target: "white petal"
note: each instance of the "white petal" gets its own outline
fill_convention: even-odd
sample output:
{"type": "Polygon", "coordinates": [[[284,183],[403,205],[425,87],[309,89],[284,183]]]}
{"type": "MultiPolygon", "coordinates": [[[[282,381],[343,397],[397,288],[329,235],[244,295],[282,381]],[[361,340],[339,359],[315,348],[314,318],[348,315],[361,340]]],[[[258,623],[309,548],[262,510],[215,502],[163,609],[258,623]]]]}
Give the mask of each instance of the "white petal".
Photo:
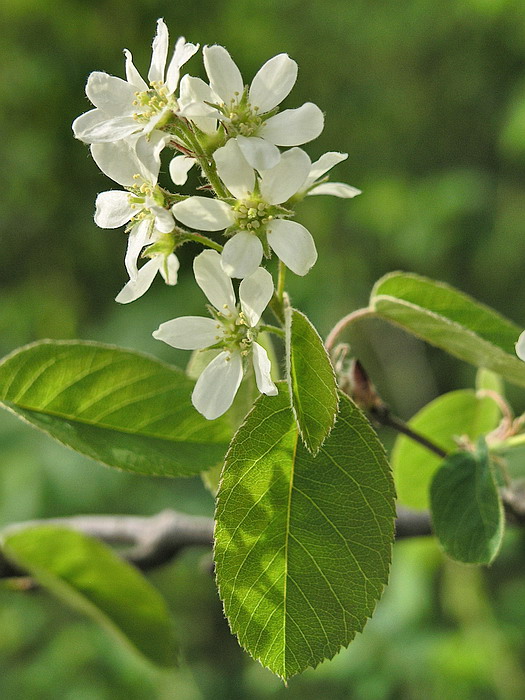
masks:
{"type": "Polygon", "coordinates": [[[167,57],[169,40],[168,31],[163,19],[157,19],[157,31],[152,46],[152,55],[151,62],[148,74],[149,83],[158,82],[164,83],[164,74],[167,57]]]}
{"type": "Polygon", "coordinates": [[[343,198],[352,198],[362,193],[361,190],[344,183],[332,182],[326,182],[318,185],[313,188],[306,194],[311,195],[331,195],[343,198]]]}
{"type": "Polygon", "coordinates": [[[210,83],[212,89],[221,99],[225,104],[229,105],[231,101],[237,101],[242,95],[244,88],[242,76],[238,68],[225,48],[220,46],[215,45],[203,49],[204,64],[210,83]]]}
{"type": "Polygon", "coordinates": [[[109,229],[117,228],[127,223],[132,218],[135,213],[131,206],[129,199],[129,193],[124,191],[108,191],[98,194],[95,204],[96,208],[94,219],[97,226],[109,229]]]}
{"type": "Polygon", "coordinates": [[[137,158],[142,165],[141,173],[145,179],[155,184],[157,181],[161,163],[160,156],[170,139],[170,135],[155,130],[150,136],[141,135],[135,142],[135,149],[137,158]]]}
{"type": "Polygon", "coordinates": [[[517,342],[515,347],[516,353],[519,359],[525,361],[525,331],[523,331],[520,335],[517,342]]]}
{"type": "MultiPolygon", "coordinates": [[[[140,126],[132,116],[124,116],[120,117],[114,117],[107,119],[99,120],[96,124],[94,118],[90,126],[81,123],[80,128],[87,127],[82,129],[82,133],[77,134],[77,138],[87,143],[101,143],[117,141],[128,137],[140,130],[140,126]]],[[[77,123],[77,132],[78,132],[79,126],[77,123]]]]}
{"type": "Polygon", "coordinates": [[[301,188],[305,181],[310,170],[311,164],[309,157],[305,152],[298,148],[292,148],[282,155],[279,163],[272,169],[261,172],[260,190],[263,200],[271,204],[280,204],[286,201],[301,188]]]}
{"type": "Polygon", "coordinates": [[[156,183],[158,172],[158,167],[155,173],[149,172],[137,155],[135,148],[137,138],[132,138],[128,140],[121,140],[109,143],[96,143],[91,145],[91,150],[92,156],[98,166],[104,174],[123,186],[128,187],[136,185],[135,174],[140,175],[153,184],[156,183]]]}
{"type": "Polygon", "coordinates": [[[271,364],[266,351],[263,347],[256,342],[254,342],[252,346],[253,353],[252,357],[257,387],[261,393],[271,396],[275,396],[278,394],[278,390],[271,378],[271,364]]]}
{"type": "Polygon", "coordinates": [[[72,128],[75,138],[90,144],[89,139],[85,136],[88,134],[96,127],[108,120],[108,115],[100,109],[93,109],[77,117],[72,124],[72,128]]]}
{"type": "Polygon", "coordinates": [[[279,149],[271,142],[258,137],[251,137],[237,136],[235,140],[238,144],[247,162],[254,168],[260,171],[272,168],[279,163],[281,155],[279,149]]]}
{"type": "Polygon", "coordinates": [[[200,375],[192,394],[192,402],[194,406],[206,419],[213,420],[226,412],[230,407],[241,382],[243,374],[242,359],[239,353],[221,352],[217,357],[213,359],[200,375]]]}
{"type": "Polygon", "coordinates": [[[150,219],[143,219],[129,231],[127,250],[125,256],[125,265],[131,280],[136,281],[138,274],[137,261],[143,247],[152,242],[151,238],[151,234],[153,230],[153,221],[150,219]]]}
{"type": "Polygon", "coordinates": [[[135,97],[136,87],[118,77],[112,76],[106,73],[97,71],[91,73],[88,79],[86,87],[86,94],[94,106],[106,112],[107,116],[119,116],[132,115],[136,109],[133,104],[135,97]]]}
{"type": "Polygon", "coordinates": [[[230,206],[224,202],[206,197],[194,196],[173,205],[172,209],[174,216],[184,224],[194,229],[209,231],[215,231],[227,228],[236,220],[230,206]]]}
{"type": "Polygon", "coordinates": [[[170,61],[166,75],[166,85],[170,95],[174,93],[178,85],[180,73],[180,69],[198,50],[200,46],[185,41],[184,37],[180,37],[177,41],[172,59],[170,61]]]}
{"type": "Polygon", "coordinates": [[[164,258],[159,266],[159,271],[165,282],[167,284],[171,286],[175,285],[177,282],[180,263],[176,255],[172,253],[167,256],[160,256],[164,258]]]}
{"type": "Polygon", "coordinates": [[[221,267],[221,257],[217,251],[211,250],[205,250],[196,257],[193,264],[194,272],[197,283],[213,306],[221,312],[225,307],[234,314],[236,304],[235,296],[231,280],[221,267]]]}
{"type": "Polygon", "coordinates": [[[217,97],[208,85],[202,79],[188,75],[184,75],[180,82],[180,87],[178,103],[180,108],[180,113],[185,116],[196,117],[219,116],[220,113],[214,108],[205,103],[208,102],[214,103],[217,102],[217,97]]]}
{"type": "Polygon", "coordinates": [[[265,63],[253,79],[249,92],[249,101],[252,107],[259,107],[259,114],[270,111],[284,100],[291,90],[296,81],[298,68],[296,62],[289,58],[288,54],[279,54],[265,63]]]}
{"type": "Polygon", "coordinates": [[[322,176],[337,164],[347,159],[348,155],[347,153],[333,152],[327,152],[320,157],[317,161],[312,164],[308,179],[310,184],[322,176]]]}
{"type": "Polygon", "coordinates": [[[267,239],[270,246],[281,260],[297,275],[304,276],[317,260],[317,253],[314,241],[308,230],[300,224],[296,222],[279,219],[273,222],[268,228],[267,239]]]}
{"type": "Polygon", "coordinates": [[[171,160],[169,166],[169,173],[174,184],[179,185],[183,185],[187,180],[187,174],[196,161],[192,158],[184,155],[178,155],[171,160]]]}
{"type": "Polygon", "coordinates": [[[252,274],[260,264],[263,256],[263,248],[261,242],[255,235],[242,231],[240,231],[227,241],[222,252],[221,259],[222,268],[230,277],[239,278],[243,278],[252,274]]]}
{"type": "Polygon", "coordinates": [[[149,289],[156,274],[159,268],[159,260],[154,258],[148,261],[139,271],[135,280],[131,280],[124,286],[115,299],[118,303],[127,304],[139,298],[149,289]]]}
{"type": "Polygon", "coordinates": [[[323,112],[313,103],[306,103],[297,109],[285,110],[268,119],[259,130],[258,135],[279,146],[294,146],[303,144],[317,138],[322,131],[324,124],[323,112]]]}
{"type": "Polygon", "coordinates": [[[175,222],[172,213],[161,207],[156,205],[150,205],[149,208],[151,212],[155,217],[155,227],[159,232],[164,233],[168,233],[172,231],[175,227],[175,222]]]}
{"type": "Polygon", "coordinates": [[[222,336],[222,329],[216,327],[221,324],[210,318],[194,316],[187,316],[174,319],[161,324],[157,330],[152,334],[154,338],[161,340],[171,346],[183,350],[203,349],[215,344],[222,336]]]}
{"type": "Polygon", "coordinates": [[[124,52],[126,59],[126,78],[129,83],[134,86],[136,90],[141,91],[146,91],[148,87],[147,83],[143,80],[135,66],[133,62],[132,53],[128,50],[124,48],[124,52]]]}
{"type": "Polygon", "coordinates": [[[246,160],[240,149],[237,139],[230,139],[225,145],[214,152],[214,156],[219,176],[233,196],[238,199],[245,199],[249,194],[253,192],[255,185],[255,173],[253,169],[246,160]]]}
{"type": "Polygon", "coordinates": [[[241,308],[251,327],[255,327],[259,321],[262,314],[272,297],[274,290],[273,279],[271,275],[266,269],[259,267],[255,272],[242,280],[239,289],[239,293],[241,308]]]}

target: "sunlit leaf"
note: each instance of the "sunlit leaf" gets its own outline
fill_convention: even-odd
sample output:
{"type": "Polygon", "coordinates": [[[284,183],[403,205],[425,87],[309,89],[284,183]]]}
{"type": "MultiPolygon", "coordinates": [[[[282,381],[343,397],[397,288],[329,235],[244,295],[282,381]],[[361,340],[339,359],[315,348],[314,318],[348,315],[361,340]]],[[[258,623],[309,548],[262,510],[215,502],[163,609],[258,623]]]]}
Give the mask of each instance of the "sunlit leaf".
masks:
{"type": "Polygon", "coordinates": [[[3,551],[9,560],[28,573],[50,592],[72,607],[86,614],[125,641],[154,663],[163,666],[173,666],[175,662],[175,643],[171,620],[165,601],[158,592],[135,568],[121,559],[108,547],[95,539],[69,529],[46,525],[19,530],[3,537],[3,551]]]}
{"type": "Polygon", "coordinates": [[[226,461],[218,494],[215,557],[219,589],[231,627],[250,654],[281,677],[286,678],[335,655],[341,646],[347,646],[372,613],[386,583],[390,561],[395,510],[393,484],[383,448],[365,417],[346,396],[340,396],[340,410],[334,428],[315,458],[303,444],[290,406],[287,386],[281,382],[278,397],[261,397],[233,439],[226,461]]]}
{"type": "Polygon", "coordinates": [[[69,447],[106,465],[149,475],[184,476],[197,473],[221,462],[232,432],[225,420],[207,421],[193,407],[190,399],[193,383],[180,371],[149,356],[110,346],[81,341],[45,341],[21,348],[0,362],[0,397],[1,405],[69,447]]]}
{"type": "Polygon", "coordinates": [[[411,274],[393,273],[378,280],[372,291],[370,305],[377,315],[400,326],[411,333],[461,359],[480,367],[484,367],[492,370],[511,382],[525,387],[525,363],[518,359],[515,353],[514,346],[522,329],[493,310],[468,296],[445,284],[411,274]]]}

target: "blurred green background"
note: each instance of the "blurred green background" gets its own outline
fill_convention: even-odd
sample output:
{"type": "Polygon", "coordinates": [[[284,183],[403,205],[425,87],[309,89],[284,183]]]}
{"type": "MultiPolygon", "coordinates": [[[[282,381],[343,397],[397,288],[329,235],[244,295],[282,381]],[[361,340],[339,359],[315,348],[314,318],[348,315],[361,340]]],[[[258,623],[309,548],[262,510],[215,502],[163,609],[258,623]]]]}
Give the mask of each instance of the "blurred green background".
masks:
{"type": "MultiPolygon", "coordinates": [[[[0,308],[0,350],[2,354],[42,337],[95,339],[145,351],[177,363],[186,359],[150,337],[159,323],[180,314],[201,313],[203,300],[189,274],[195,249],[183,248],[181,281],[174,291],[157,282],[146,296],[126,307],[112,301],[126,280],[123,259],[125,235],[96,228],[92,219],[96,193],[112,186],[91,161],[87,147],[73,139],[69,124],[90,106],[82,90],[90,70],[124,76],[123,47],[131,49],[139,69],[146,74],[157,16],[164,16],[174,38],[183,33],[191,42],[226,45],[249,82],[265,59],[287,51],[300,64],[299,81],[284,106],[295,107],[310,99],[326,111],[326,127],[319,140],[305,147],[313,159],[329,149],[350,153],[332,176],[364,190],[353,202],[313,196],[301,205],[298,219],[314,233],[320,259],[306,279],[289,277],[293,300],[325,335],[340,316],[365,304],[373,282],[389,270],[404,269],[448,281],[525,326],[525,3],[521,0],[417,0],[393,1],[201,0],[122,2],[111,0],[5,0],[0,7],[0,73],[2,294],[0,308]]],[[[0,697],[10,700],[218,699],[272,698],[520,700],[525,696],[525,550],[523,533],[509,532],[500,558],[486,571],[447,562],[430,540],[396,544],[390,585],[375,617],[348,650],[285,687],[242,652],[228,631],[209,571],[209,553],[192,551],[150,577],[168,598],[178,627],[184,665],[172,674],[159,673],[111,642],[102,631],[40,593],[22,595],[0,590],[0,697]]],[[[115,473],[62,448],[4,414],[0,418],[0,524],[40,517],[98,512],[152,514],[167,506],[210,515],[214,505],[199,481],[154,480],[115,473]]],[[[472,384],[473,370],[380,324],[369,323],[349,338],[385,397],[405,419],[440,392],[472,384]]],[[[524,392],[508,389],[517,410],[525,410],[524,392]]],[[[187,66],[190,73],[204,76],[199,56],[187,66]]]]}

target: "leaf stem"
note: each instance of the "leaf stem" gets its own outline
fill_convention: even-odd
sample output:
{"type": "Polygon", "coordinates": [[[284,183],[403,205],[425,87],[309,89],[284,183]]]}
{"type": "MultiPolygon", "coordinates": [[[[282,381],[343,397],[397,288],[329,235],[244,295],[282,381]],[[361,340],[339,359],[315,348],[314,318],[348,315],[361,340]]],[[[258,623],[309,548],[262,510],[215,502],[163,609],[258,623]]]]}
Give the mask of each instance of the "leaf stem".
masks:
{"type": "Polygon", "coordinates": [[[366,307],[354,311],[339,320],[327,336],[325,343],[326,350],[330,353],[334,346],[337,338],[342,331],[348,326],[358,320],[375,315],[375,311],[371,307],[366,307]]]}
{"type": "Polygon", "coordinates": [[[421,445],[441,458],[447,457],[448,452],[440,447],[424,436],[414,430],[401,419],[391,413],[387,406],[371,411],[373,418],[382,425],[390,427],[421,445]]]}

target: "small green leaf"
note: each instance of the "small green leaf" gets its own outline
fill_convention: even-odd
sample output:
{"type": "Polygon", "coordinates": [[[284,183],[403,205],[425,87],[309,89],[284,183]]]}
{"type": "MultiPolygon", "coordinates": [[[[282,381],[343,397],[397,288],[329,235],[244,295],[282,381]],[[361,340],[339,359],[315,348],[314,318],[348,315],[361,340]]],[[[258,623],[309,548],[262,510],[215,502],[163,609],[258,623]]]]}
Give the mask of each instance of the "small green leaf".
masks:
{"type": "Polygon", "coordinates": [[[490,564],[498,553],[504,532],[504,512],[496,485],[485,442],[481,438],[477,452],[457,452],[447,457],[433,479],[430,491],[433,528],[445,552],[455,559],[464,563],[481,564],[490,564]]]}
{"type": "MultiPolygon", "coordinates": [[[[416,432],[424,436],[443,449],[451,452],[457,450],[458,446],[454,438],[466,436],[472,441],[493,430],[498,424],[501,415],[497,404],[489,397],[479,398],[473,390],[459,390],[442,395],[427,405],[409,421],[408,425],[416,432]]],[[[407,506],[418,509],[425,509],[429,507],[429,487],[433,476],[442,460],[420,444],[404,436],[399,436],[396,441],[391,456],[399,502],[407,506]]]]}
{"type": "Polygon", "coordinates": [[[393,273],[379,280],[372,290],[370,306],[377,315],[400,326],[411,333],[461,359],[477,366],[492,370],[511,382],[525,387],[525,363],[517,358],[514,347],[521,331],[519,327],[493,310],[468,296],[445,284],[411,274],[393,273]]]}
{"type": "Polygon", "coordinates": [[[3,547],[6,557],[21,569],[26,571],[44,587],[68,605],[84,613],[128,643],[155,664],[163,666],[173,666],[175,662],[175,642],[170,616],[164,600],[157,590],[133,567],[119,558],[110,548],[98,541],[78,532],[64,528],[47,525],[20,530],[3,536],[3,547]]]}
{"type": "Polygon", "coordinates": [[[286,311],[286,345],[288,382],[293,410],[296,417],[301,436],[306,446],[312,454],[316,454],[333,427],[338,410],[338,394],[336,380],[333,368],[320,336],[305,315],[289,306],[286,311]]]}
{"type": "Polygon", "coordinates": [[[108,466],[150,475],[181,476],[196,474],[222,461],[232,431],[226,420],[206,421],[193,407],[190,400],[193,383],[180,371],[149,356],[110,346],[80,341],[45,341],[21,348],[0,362],[0,404],[22,419],[42,430],[63,444],[108,466]]]}
{"type": "Polygon", "coordinates": [[[282,678],[287,678],[332,657],[361,630],[372,613],[386,583],[390,561],[395,512],[393,483],[382,445],[364,416],[346,396],[340,396],[340,410],[331,434],[315,457],[303,446],[291,408],[286,384],[280,383],[278,397],[261,396],[232,441],[223,472],[217,501],[215,557],[218,585],[230,626],[248,652],[282,678]]]}

